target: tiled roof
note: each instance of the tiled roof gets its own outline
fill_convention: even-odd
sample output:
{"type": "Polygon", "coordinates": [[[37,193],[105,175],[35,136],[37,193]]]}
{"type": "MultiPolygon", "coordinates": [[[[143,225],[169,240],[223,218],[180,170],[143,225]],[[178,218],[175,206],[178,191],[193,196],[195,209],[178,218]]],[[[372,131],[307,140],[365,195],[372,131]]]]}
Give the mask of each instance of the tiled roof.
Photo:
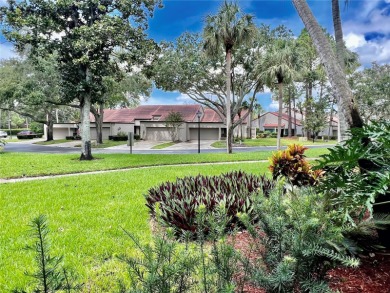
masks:
{"type": "MultiPolygon", "coordinates": [[[[165,119],[170,112],[181,112],[184,121],[189,122],[195,121],[196,114],[199,109],[201,109],[201,105],[143,105],[137,107],[133,109],[104,109],[104,122],[109,123],[132,123],[136,120],[144,120],[165,121],[165,119]]],[[[94,122],[94,118],[91,114],[91,121],[94,122]]]]}
{"type": "MultiPolygon", "coordinates": [[[[125,109],[104,109],[104,123],[134,123],[135,120],[141,120],[164,121],[170,112],[180,112],[185,122],[197,122],[197,115],[198,111],[204,112],[201,122],[206,123],[222,123],[223,121],[215,111],[209,108],[204,108],[200,105],[192,105],[144,105],[131,109],[123,108],[125,109]]],[[[246,114],[247,110],[242,110],[242,116],[246,114]]],[[[93,116],[91,113],[91,122],[95,121],[93,116]]],[[[239,119],[237,115],[235,119],[239,119]]],[[[245,124],[246,120],[242,123],[245,124]]]]}
{"type": "Polygon", "coordinates": [[[219,115],[213,110],[209,108],[204,108],[204,114],[202,118],[201,122],[206,122],[210,123],[215,122],[222,122],[222,121],[219,115]]]}

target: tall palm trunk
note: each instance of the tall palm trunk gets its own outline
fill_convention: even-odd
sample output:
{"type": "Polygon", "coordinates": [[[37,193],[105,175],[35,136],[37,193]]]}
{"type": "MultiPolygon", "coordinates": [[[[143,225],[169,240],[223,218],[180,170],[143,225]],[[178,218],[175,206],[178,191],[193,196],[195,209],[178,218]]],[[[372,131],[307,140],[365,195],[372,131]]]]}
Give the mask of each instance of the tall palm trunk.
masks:
{"type": "Polygon", "coordinates": [[[339,101],[339,106],[345,117],[347,123],[349,127],[363,127],[363,122],[357,108],[353,100],[353,95],[346,79],[345,73],[342,70],[333,52],[330,44],[320,26],[314,17],[306,1],[304,0],[292,0],[293,3],[309,34],[312,39],[321,60],[324,65],[326,73],[339,101]]]}
{"type": "Polygon", "coordinates": [[[231,125],[232,124],[231,119],[231,97],[230,99],[231,93],[231,50],[229,47],[226,51],[226,116],[227,144],[227,152],[228,154],[232,153],[232,140],[233,136],[231,132],[232,132],[231,125]]]}
{"type": "Polygon", "coordinates": [[[288,137],[291,138],[292,134],[292,123],[291,106],[291,89],[292,88],[288,87],[288,137]]]}
{"type": "MultiPolygon", "coordinates": [[[[345,50],[344,46],[342,26],[341,21],[339,5],[339,0],[332,0],[332,13],[334,30],[335,34],[336,46],[336,53],[339,64],[345,73],[344,49],[345,50]]],[[[344,141],[347,137],[346,133],[347,129],[345,118],[340,110],[338,113],[338,142],[344,141]]]]}
{"type": "Polygon", "coordinates": [[[282,114],[282,108],[283,102],[282,104],[283,96],[283,82],[279,82],[278,84],[279,90],[279,98],[278,100],[279,104],[278,123],[277,143],[277,150],[280,150],[281,148],[281,132],[282,114]]]}

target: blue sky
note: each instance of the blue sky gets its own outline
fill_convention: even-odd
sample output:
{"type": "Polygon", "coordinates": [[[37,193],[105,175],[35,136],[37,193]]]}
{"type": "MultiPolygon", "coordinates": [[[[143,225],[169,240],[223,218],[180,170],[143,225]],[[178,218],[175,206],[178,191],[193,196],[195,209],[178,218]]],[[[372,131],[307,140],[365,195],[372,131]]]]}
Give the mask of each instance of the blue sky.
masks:
{"type": "MultiPolygon", "coordinates": [[[[390,0],[349,0],[346,8],[343,1],[340,2],[344,36],[347,47],[359,54],[361,63],[366,67],[370,66],[371,62],[376,61],[381,64],[390,63],[390,0]]],[[[157,41],[173,41],[185,31],[194,32],[200,32],[204,24],[204,20],[207,15],[216,13],[222,1],[212,0],[179,0],[163,0],[164,8],[155,10],[154,18],[150,20],[148,32],[149,36],[157,41]]],[[[283,24],[292,30],[296,36],[302,31],[303,25],[290,0],[239,0],[239,4],[244,11],[255,16],[255,20],[258,25],[264,23],[273,27],[283,24]]],[[[319,23],[327,29],[329,33],[333,34],[331,14],[331,0],[316,0],[308,2],[319,23]]],[[[159,90],[154,90],[147,104],[174,104],[193,103],[187,96],[177,92],[166,93],[159,90]]],[[[8,43],[0,35],[0,59],[14,56],[12,45],[8,43]]],[[[274,107],[269,93],[258,95],[258,100],[265,110],[270,110],[274,107]]],[[[0,5],[4,5],[6,1],[0,0],[0,5]]]]}

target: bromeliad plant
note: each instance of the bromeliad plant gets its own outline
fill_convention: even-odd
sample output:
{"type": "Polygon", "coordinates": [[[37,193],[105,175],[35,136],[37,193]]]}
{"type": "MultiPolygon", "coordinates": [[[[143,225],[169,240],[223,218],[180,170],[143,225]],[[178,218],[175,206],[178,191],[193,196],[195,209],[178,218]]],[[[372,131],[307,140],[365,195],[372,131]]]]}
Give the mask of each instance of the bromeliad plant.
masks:
{"type": "Polygon", "coordinates": [[[261,190],[266,196],[274,183],[264,176],[257,176],[245,173],[241,171],[235,171],[217,176],[206,176],[200,175],[193,177],[191,176],[177,179],[176,182],[167,182],[151,189],[146,196],[147,205],[150,210],[152,215],[155,215],[156,206],[158,203],[163,224],[168,227],[173,227],[178,235],[185,231],[196,233],[197,229],[196,212],[200,205],[204,205],[208,214],[213,214],[220,203],[224,203],[228,220],[225,229],[231,229],[238,223],[236,214],[239,212],[249,214],[255,222],[257,216],[253,212],[253,196],[261,190]]]}
{"type": "Polygon", "coordinates": [[[270,159],[271,164],[269,168],[272,173],[274,181],[281,176],[286,177],[291,184],[297,186],[316,185],[323,174],[323,171],[319,169],[317,170],[313,170],[309,162],[305,158],[304,151],[309,149],[301,145],[292,144],[288,146],[287,150],[275,152],[270,159]]]}

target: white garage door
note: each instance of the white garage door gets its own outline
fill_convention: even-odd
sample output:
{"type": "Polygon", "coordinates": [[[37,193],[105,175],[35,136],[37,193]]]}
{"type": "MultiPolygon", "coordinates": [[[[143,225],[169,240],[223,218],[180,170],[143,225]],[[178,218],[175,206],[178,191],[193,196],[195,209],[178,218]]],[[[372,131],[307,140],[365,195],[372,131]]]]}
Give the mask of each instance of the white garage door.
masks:
{"type": "Polygon", "coordinates": [[[146,128],[146,138],[147,140],[156,141],[171,141],[171,137],[169,133],[169,131],[164,128],[151,127],[147,127],[149,128],[146,128]]]}
{"type": "MultiPolygon", "coordinates": [[[[216,128],[210,129],[204,128],[200,128],[200,139],[203,140],[218,140],[219,138],[219,129],[214,129],[216,128]]],[[[198,129],[196,128],[190,128],[190,140],[197,140],[198,138],[198,129]]]]}

